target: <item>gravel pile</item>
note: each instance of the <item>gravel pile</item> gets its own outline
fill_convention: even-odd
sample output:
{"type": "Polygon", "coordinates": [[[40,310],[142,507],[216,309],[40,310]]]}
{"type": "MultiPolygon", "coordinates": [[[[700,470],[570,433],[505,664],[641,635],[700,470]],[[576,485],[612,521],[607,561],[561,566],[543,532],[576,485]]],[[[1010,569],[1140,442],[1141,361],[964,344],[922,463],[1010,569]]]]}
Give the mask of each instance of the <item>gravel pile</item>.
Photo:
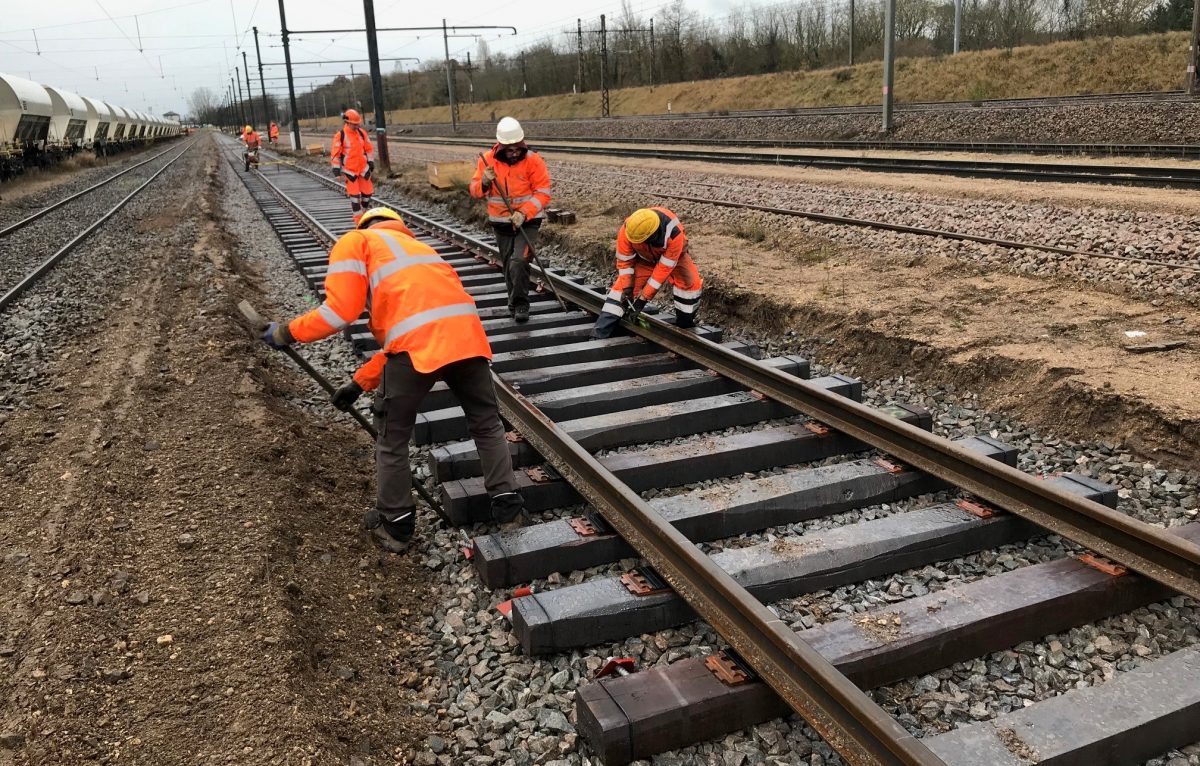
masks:
{"type": "MultiPolygon", "coordinates": [[[[426,513],[419,524],[420,564],[429,572],[431,613],[413,627],[418,649],[428,657],[422,664],[417,710],[434,733],[411,759],[417,765],[492,764],[499,766],[594,764],[598,761],[581,749],[572,722],[574,693],[611,655],[632,656],[644,667],[705,655],[724,644],[706,624],[696,624],[558,656],[532,658],[521,655],[504,619],[494,608],[510,594],[482,591],[471,565],[461,555],[462,532],[445,528],[426,513]]],[[[1103,678],[1198,641],[1195,605],[1181,598],[1026,645],[878,690],[875,698],[916,734],[929,734],[995,715],[1103,678]]],[[[949,388],[918,388],[898,378],[876,382],[864,395],[874,405],[896,400],[921,404],[933,412],[936,432],[952,437],[987,433],[1020,448],[1020,468],[1032,472],[1077,471],[1120,486],[1121,510],[1160,526],[1196,520],[1200,489],[1195,477],[1141,463],[1117,445],[1072,443],[1036,432],[1011,419],[982,412],[974,395],[949,388]]],[[[1052,536],[897,574],[776,604],[775,609],[798,629],[1018,567],[1066,556],[1071,547],[1052,536]]],[[[825,764],[841,762],[799,719],[780,720],[654,759],[656,764],[825,764]]],[[[747,545],[906,511],[947,499],[947,492],[770,530],[706,546],[710,550],[747,545]]],[[[819,358],[820,340],[787,336],[747,337],[770,356],[793,353],[819,358]]],[[[279,261],[282,273],[268,276],[283,306],[305,308],[308,291],[286,262],[279,261]]],[[[612,275],[548,247],[541,255],[548,265],[568,268],[588,281],[606,282],[612,275]]],[[[534,585],[544,591],[633,566],[632,560],[549,578],[534,585]]],[[[1200,764],[1200,747],[1150,763],[1200,764]]],[[[273,273],[279,253],[258,249],[273,273]]],[[[576,506],[544,514],[539,520],[580,512],[576,506]]],[[[644,494],[648,497],[676,494],[687,487],[644,494]]],[[[830,369],[814,363],[812,375],[829,374],[830,369]]],[[[493,531],[482,525],[468,533],[493,531]]],[[[324,406],[322,395],[309,403],[324,406]]],[[[333,368],[344,362],[330,357],[333,368]]],[[[646,449],[644,445],[614,451],[646,449]]]]}
{"type": "MultiPolygon", "coordinates": [[[[899,141],[952,142],[1142,143],[1188,144],[1194,142],[1193,126],[1200,117],[1200,104],[1183,101],[1153,101],[1015,108],[992,106],[972,109],[910,110],[898,105],[890,138],[899,141]]],[[[642,138],[837,140],[881,140],[879,115],[875,114],[802,115],[722,118],[718,119],[624,117],[616,119],[574,120],[521,120],[530,138],[642,138]]],[[[460,126],[460,135],[487,137],[494,133],[490,124],[473,123],[460,126]]],[[[449,125],[413,125],[413,135],[448,135],[449,125]]]]}
{"type": "MultiPolygon", "coordinates": [[[[103,187],[74,201],[0,240],[0,294],[5,292],[21,280],[31,270],[89,226],[177,154],[173,151],[158,160],[139,168],[103,187]]],[[[41,196],[50,198],[18,212],[9,211],[10,224],[70,194],[77,192],[115,172],[109,168],[100,170],[94,169],[88,177],[72,177],[71,182],[54,191],[41,196]]],[[[168,187],[161,176],[139,196],[163,195],[168,187]]]]}
{"type": "MultiPolygon", "coordinates": [[[[192,150],[96,232],[4,311],[0,327],[0,368],[6,372],[0,378],[0,418],[4,411],[27,406],[27,395],[43,385],[54,385],[57,390],[67,390],[67,381],[50,381],[44,377],[45,364],[57,354],[63,341],[121,309],[130,299],[120,295],[138,276],[138,271],[148,251],[185,245],[194,237],[187,222],[148,232],[141,230],[142,223],[172,214],[179,202],[164,191],[180,187],[183,180],[196,174],[201,152],[192,150]]],[[[27,256],[38,236],[49,237],[53,223],[40,221],[0,242],[0,262],[4,265],[0,291],[22,278],[34,260],[43,260],[48,250],[37,259],[27,256]]],[[[106,204],[108,187],[95,195],[90,195],[71,205],[80,230],[104,212],[105,205],[117,201],[116,195],[106,204]]],[[[59,245],[70,237],[65,228],[53,235],[59,245]]],[[[112,184],[120,187],[125,179],[112,184]]]]}

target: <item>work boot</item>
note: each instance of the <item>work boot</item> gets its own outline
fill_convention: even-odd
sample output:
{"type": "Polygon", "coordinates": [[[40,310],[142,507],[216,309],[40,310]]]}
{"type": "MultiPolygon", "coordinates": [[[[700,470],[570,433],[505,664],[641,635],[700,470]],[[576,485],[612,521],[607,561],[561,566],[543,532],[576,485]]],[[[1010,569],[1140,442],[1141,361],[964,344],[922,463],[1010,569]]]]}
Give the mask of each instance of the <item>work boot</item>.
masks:
{"type": "Polygon", "coordinates": [[[518,522],[518,527],[524,514],[525,506],[523,497],[516,491],[497,494],[491,498],[491,511],[493,520],[502,525],[502,529],[514,522],[518,522]]]}
{"type": "Polygon", "coordinates": [[[364,525],[371,535],[372,540],[383,549],[392,553],[401,554],[407,551],[414,531],[415,521],[414,513],[410,511],[400,515],[394,520],[388,520],[382,512],[377,509],[373,509],[364,515],[364,525]]]}
{"type": "Polygon", "coordinates": [[[653,316],[660,313],[661,309],[657,304],[649,303],[643,308],[642,313],[653,316]]]}
{"type": "Polygon", "coordinates": [[[522,324],[528,321],[530,313],[529,305],[521,305],[516,307],[514,314],[516,323],[522,324]]]}

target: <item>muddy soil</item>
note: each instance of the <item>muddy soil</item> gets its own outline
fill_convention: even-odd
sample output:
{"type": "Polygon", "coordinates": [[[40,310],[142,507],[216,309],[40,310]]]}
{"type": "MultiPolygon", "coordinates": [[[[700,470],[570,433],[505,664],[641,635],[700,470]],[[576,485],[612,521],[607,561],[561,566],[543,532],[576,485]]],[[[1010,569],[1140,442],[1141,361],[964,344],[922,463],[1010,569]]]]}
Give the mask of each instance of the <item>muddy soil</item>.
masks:
{"type": "MultiPolygon", "coordinates": [[[[283,403],[306,385],[297,372],[251,337],[236,318],[235,303],[245,296],[269,311],[271,303],[257,288],[256,264],[238,261],[219,210],[225,182],[210,138],[188,155],[188,181],[173,196],[194,201],[170,216],[148,215],[128,228],[137,252],[146,254],[141,280],[113,295],[107,320],[61,348],[50,379],[31,409],[0,414],[0,667],[0,766],[99,763],[154,764],[386,764],[406,762],[405,753],[426,734],[409,714],[407,686],[419,683],[408,654],[409,630],[424,607],[421,578],[406,559],[379,555],[356,527],[373,497],[371,445],[353,428],[283,403]]],[[[88,258],[86,246],[71,258],[88,258]]]]}

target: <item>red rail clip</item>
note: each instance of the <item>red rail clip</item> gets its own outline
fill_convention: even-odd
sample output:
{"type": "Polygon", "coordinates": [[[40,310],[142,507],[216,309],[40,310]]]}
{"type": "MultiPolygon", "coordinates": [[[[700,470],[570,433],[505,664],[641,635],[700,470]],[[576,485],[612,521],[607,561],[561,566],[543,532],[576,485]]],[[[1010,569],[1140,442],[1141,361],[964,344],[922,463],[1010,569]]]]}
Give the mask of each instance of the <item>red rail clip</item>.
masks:
{"type": "Polygon", "coordinates": [[[474,540],[464,531],[460,530],[461,533],[462,547],[463,554],[467,561],[472,561],[474,556],[474,540]]]}
{"type": "Polygon", "coordinates": [[[820,437],[828,435],[831,431],[829,427],[818,421],[814,420],[809,420],[804,423],[804,428],[809,431],[820,437]]]}
{"type": "Polygon", "coordinates": [[[955,503],[959,508],[969,513],[982,519],[990,518],[996,515],[997,511],[989,506],[971,501],[966,499],[958,499],[955,503]]]}
{"type": "Polygon", "coordinates": [[[1086,565],[1111,576],[1117,577],[1126,575],[1129,570],[1125,567],[1097,554],[1089,552],[1077,555],[1077,560],[1086,565]]]}
{"type": "Polygon", "coordinates": [[[574,517],[567,522],[577,534],[584,537],[598,535],[598,530],[591,520],[586,517],[574,517]]]}
{"type": "Polygon", "coordinates": [[[647,596],[671,591],[671,587],[659,579],[656,575],[640,570],[633,570],[620,576],[620,582],[635,596],[647,596]]]}
{"type": "Polygon", "coordinates": [[[525,437],[522,434],[515,430],[505,432],[505,438],[507,442],[514,443],[522,443],[526,441],[525,437]]]}
{"type": "Polygon", "coordinates": [[[888,473],[893,474],[898,474],[904,472],[906,469],[904,465],[881,457],[877,457],[872,461],[877,465],[883,469],[888,473]]]}
{"type": "Polygon", "coordinates": [[[628,657],[616,658],[618,657],[610,657],[606,662],[597,672],[594,676],[594,679],[599,679],[611,675],[625,676],[636,672],[636,662],[634,658],[628,657]]]}
{"type": "Polygon", "coordinates": [[[536,466],[535,467],[527,468],[525,471],[529,478],[536,483],[546,483],[554,480],[554,478],[544,467],[536,466]]]}
{"type": "Polygon", "coordinates": [[[742,670],[740,666],[736,663],[723,652],[711,656],[705,657],[705,665],[720,681],[729,686],[741,685],[749,680],[749,676],[742,670]]]}
{"type": "Polygon", "coordinates": [[[514,590],[510,599],[504,601],[497,605],[497,610],[507,619],[511,620],[512,605],[513,599],[531,595],[535,592],[532,586],[526,586],[514,590]]]}

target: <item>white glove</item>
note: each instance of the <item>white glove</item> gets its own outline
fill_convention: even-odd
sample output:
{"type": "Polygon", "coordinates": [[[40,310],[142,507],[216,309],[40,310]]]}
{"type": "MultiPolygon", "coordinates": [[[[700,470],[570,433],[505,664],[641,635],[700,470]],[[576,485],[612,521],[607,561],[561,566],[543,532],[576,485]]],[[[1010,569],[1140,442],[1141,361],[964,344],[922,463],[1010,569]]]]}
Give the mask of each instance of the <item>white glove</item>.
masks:
{"type": "Polygon", "coordinates": [[[515,228],[520,228],[526,220],[526,215],[520,211],[516,211],[511,215],[510,220],[515,228]]]}
{"type": "Polygon", "coordinates": [[[486,166],[482,174],[482,178],[485,183],[490,184],[494,182],[496,178],[496,173],[494,167],[490,166],[486,166]]]}

